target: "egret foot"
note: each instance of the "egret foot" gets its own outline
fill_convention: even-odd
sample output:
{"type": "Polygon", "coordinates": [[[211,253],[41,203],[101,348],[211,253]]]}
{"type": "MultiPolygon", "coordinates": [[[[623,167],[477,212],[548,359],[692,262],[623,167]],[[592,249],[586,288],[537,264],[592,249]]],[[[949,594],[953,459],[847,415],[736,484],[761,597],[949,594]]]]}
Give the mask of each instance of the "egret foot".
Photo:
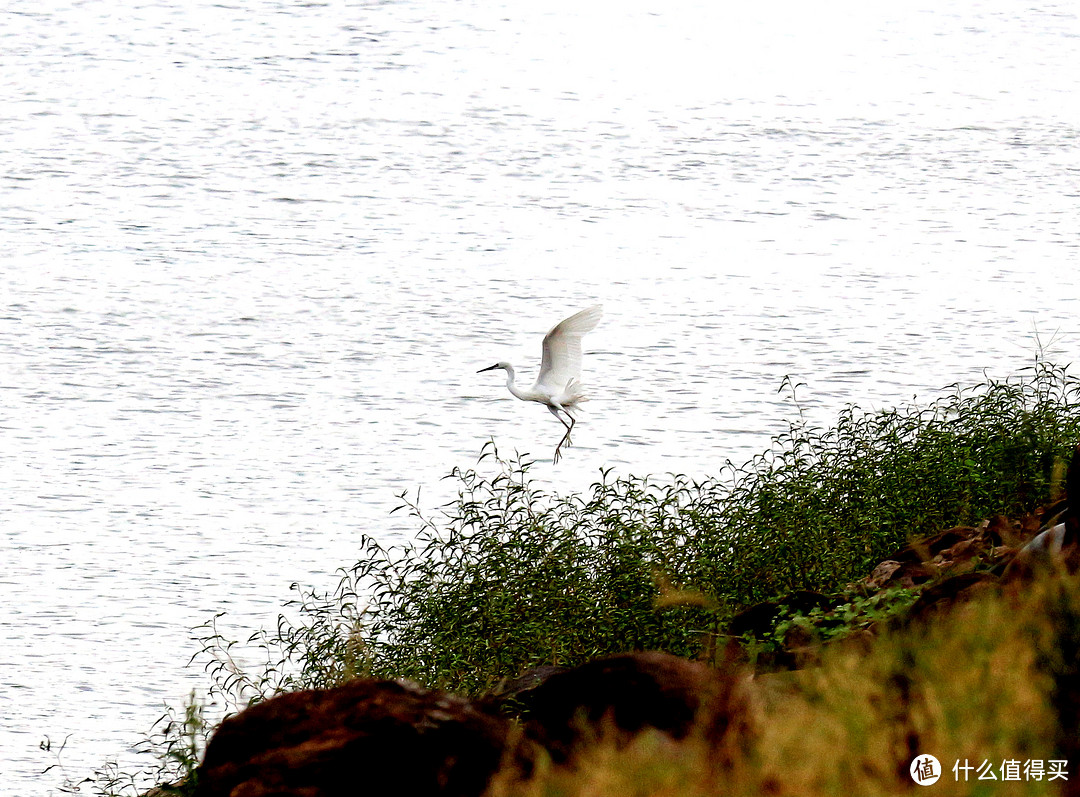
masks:
{"type": "Polygon", "coordinates": [[[561,450],[564,446],[569,447],[573,445],[572,441],[570,437],[570,432],[568,431],[557,446],[553,459],[553,464],[557,464],[561,455],[561,450]]]}

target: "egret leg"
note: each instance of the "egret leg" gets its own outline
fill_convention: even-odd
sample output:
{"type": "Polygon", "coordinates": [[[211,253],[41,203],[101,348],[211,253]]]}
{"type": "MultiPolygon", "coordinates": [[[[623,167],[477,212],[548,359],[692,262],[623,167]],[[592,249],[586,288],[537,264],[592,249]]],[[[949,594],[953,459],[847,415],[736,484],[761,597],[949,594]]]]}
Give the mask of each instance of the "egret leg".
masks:
{"type": "Polygon", "coordinates": [[[570,421],[569,425],[559,412],[557,408],[549,406],[549,409],[555,417],[559,419],[566,429],[566,432],[556,448],[552,463],[556,465],[560,458],[561,450],[564,445],[568,446],[572,445],[571,436],[572,429],[576,422],[573,416],[564,409],[562,411],[570,421]]]}

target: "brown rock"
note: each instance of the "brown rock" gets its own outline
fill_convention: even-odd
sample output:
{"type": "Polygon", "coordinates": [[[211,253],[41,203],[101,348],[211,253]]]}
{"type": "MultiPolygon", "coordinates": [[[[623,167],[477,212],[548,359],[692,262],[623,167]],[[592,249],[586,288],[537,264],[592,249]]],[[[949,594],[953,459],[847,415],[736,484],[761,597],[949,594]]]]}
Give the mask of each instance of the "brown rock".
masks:
{"type": "Polygon", "coordinates": [[[1001,515],[997,515],[990,519],[983,530],[983,535],[991,545],[1000,545],[1017,541],[1023,538],[1027,522],[1016,521],[1001,515]]]}
{"type": "Polygon", "coordinates": [[[942,580],[925,589],[907,613],[904,623],[924,622],[939,612],[946,611],[953,606],[969,599],[982,590],[991,588],[999,582],[997,576],[986,572],[980,573],[965,573],[942,580]]]}
{"type": "Polygon", "coordinates": [[[555,762],[568,761],[577,746],[598,729],[615,732],[619,742],[646,728],[658,729],[679,740],[697,731],[717,750],[717,763],[722,764],[731,759],[730,755],[748,736],[749,710],[741,676],[721,672],[707,665],[659,652],[624,654],[593,661],[566,672],[553,674],[541,684],[518,698],[526,705],[526,734],[548,748],[555,762]]]}
{"type": "Polygon", "coordinates": [[[833,602],[827,595],[807,590],[798,590],[788,594],[781,600],[764,602],[751,606],[735,615],[730,622],[727,632],[734,636],[741,636],[748,633],[759,639],[766,637],[773,629],[780,617],[795,613],[808,614],[813,608],[830,609],[833,602]]]}
{"type": "Polygon", "coordinates": [[[503,758],[510,722],[480,710],[463,698],[401,682],[359,679],[335,689],[302,691],[278,696],[225,720],[211,739],[199,775],[197,797],[330,797],[354,794],[446,795],[481,795],[503,758]]]}
{"type": "Polygon", "coordinates": [[[884,586],[899,586],[906,589],[910,589],[917,585],[930,580],[938,575],[938,569],[930,562],[920,562],[904,561],[894,572],[884,586]]]}
{"type": "Polygon", "coordinates": [[[977,539],[971,539],[958,542],[941,553],[942,560],[950,562],[954,566],[959,563],[966,562],[981,553],[987,548],[977,539]]]}
{"type": "Polygon", "coordinates": [[[958,526],[937,533],[913,542],[888,558],[903,563],[917,563],[931,560],[943,551],[964,540],[970,539],[979,533],[978,529],[967,526],[958,526]]]}
{"type": "Polygon", "coordinates": [[[889,584],[893,576],[901,567],[901,563],[894,560],[884,560],[877,565],[865,582],[867,586],[872,589],[880,589],[889,584]]]}
{"type": "Polygon", "coordinates": [[[516,678],[503,678],[488,697],[486,702],[499,706],[509,705],[512,709],[521,696],[535,689],[551,677],[556,674],[568,671],[571,668],[554,665],[541,665],[529,669],[516,678]]]}

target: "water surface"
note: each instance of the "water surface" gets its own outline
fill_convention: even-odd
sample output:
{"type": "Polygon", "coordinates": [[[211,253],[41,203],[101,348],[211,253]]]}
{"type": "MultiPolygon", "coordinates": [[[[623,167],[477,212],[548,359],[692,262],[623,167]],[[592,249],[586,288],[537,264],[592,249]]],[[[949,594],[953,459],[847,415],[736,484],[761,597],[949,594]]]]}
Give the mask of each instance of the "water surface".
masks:
{"type": "Polygon", "coordinates": [[[534,473],[556,490],[585,490],[603,466],[624,473],[709,473],[754,455],[798,413],[780,386],[791,375],[805,413],[825,424],[849,401],[871,408],[933,398],[944,385],[1013,373],[1033,361],[1037,335],[1060,363],[1077,351],[1080,27],[1073,6],[968,0],[884,9],[865,3],[657,3],[267,2],[243,5],[49,1],[5,12],[0,37],[1,246],[7,257],[0,275],[0,540],[5,568],[0,578],[0,793],[56,793],[55,760],[38,742],[71,737],[60,761],[71,778],[126,752],[161,712],[207,681],[184,664],[195,650],[188,631],[223,610],[236,638],[272,624],[293,583],[330,587],[336,567],[353,563],[361,534],[406,540],[416,525],[392,510],[405,489],[433,507],[451,496],[444,473],[473,465],[485,440],[538,457],[534,473]],[[533,376],[542,335],[559,318],[601,301],[606,318],[586,340],[585,378],[594,396],[559,467],[547,460],[562,429],[541,407],[516,402],[484,367],[505,358],[533,376]]]}

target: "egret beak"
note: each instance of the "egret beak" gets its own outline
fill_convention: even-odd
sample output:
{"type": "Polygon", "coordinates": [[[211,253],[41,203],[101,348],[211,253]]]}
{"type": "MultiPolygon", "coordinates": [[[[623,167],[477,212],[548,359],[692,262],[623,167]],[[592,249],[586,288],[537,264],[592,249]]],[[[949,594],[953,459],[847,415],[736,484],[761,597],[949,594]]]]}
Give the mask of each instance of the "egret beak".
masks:
{"type": "Polygon", "coordinates": [[[488,371],[497,369],[499,367],[498,365],[494,365],[483,369],[481,369],[476,373],[480,373],[488,371]]]}

